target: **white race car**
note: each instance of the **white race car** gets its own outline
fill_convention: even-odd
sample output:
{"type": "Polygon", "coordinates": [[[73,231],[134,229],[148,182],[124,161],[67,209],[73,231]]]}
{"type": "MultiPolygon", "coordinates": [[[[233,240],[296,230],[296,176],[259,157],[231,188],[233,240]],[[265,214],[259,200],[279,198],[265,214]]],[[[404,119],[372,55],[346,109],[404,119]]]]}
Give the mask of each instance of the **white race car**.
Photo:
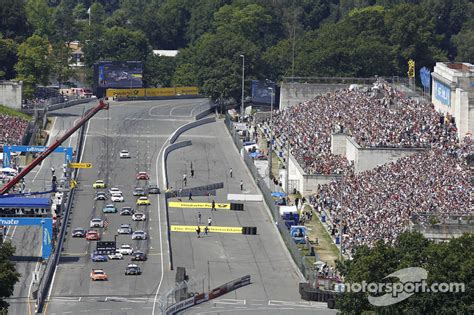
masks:
{"type": "Polygon", "coordinates": [[[119,155],[121,159],[128,158],[130,158],[130,154],[129,154],[128,150],[121,150],[119,155]]]}
{"type": "Polygon", "coordinates": [[[112,260],[119,260],[123,259],[123,254],[121,253],[117,250],[115,253],[112,253],[108,255],[108,258],[112,260]]]}
{"type": "Polygon", "coordinates": [[[133,249],[130,245],[126,244],[123,244],[118,250],[121,254],[126,255],[131,255],[133,253],[133,249]]]}
{"type": "Polygon", "coordinates": [[[111,197],[111,201],[116,202],[123,202],[124,200],[124,198],[122,194],[112,194],[111,197]]]}
{"type": "Polygon", "coordinates": [[[137,212],[132,215],[132,220],[135,221],[146,221],[146,217],[145,213],[139,212],[137,212]]]}

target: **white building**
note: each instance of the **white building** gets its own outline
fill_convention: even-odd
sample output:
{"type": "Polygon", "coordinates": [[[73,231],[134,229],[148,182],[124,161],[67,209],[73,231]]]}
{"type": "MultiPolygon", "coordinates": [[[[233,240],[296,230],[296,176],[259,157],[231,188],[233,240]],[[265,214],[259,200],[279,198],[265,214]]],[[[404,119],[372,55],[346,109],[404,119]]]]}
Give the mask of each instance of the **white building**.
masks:
{"type": "Polygon", "coordinates": [[[431,98],[436,110],[444,113],[448,113],[455,118],[456,124],[458,128],[458,136],[461,138],[468,134],[473,135],[474,131],[474,65],[467,63],[451,63],[437,62],[432,75],[432,94],[431,98]]]}

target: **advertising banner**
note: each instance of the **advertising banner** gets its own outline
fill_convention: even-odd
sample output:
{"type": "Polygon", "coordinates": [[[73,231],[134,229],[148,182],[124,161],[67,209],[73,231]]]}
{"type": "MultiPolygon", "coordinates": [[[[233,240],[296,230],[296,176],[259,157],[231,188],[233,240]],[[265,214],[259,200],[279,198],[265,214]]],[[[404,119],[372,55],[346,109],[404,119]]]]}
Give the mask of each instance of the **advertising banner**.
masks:
{"type": "Polygon", "coordinates": [[[0,218],[0,226],[42,226],[42,258],[47,259],[51,255],[52,251],[52,245],[53,225],[52,218],[36,217],[37,218],[29,217],[12,217],[8,218],[0,218]]]}
{"type": "MultiPolygon", "coordinates": [[[[175,202],[171,201],[168,203],[169,207],[182,208],[198,208],[209,209],[213,206],[212,205],[211,203],[206,203],[186,202],[175,202]]],[[[230,210],[231,204],[229,203],[217,203],[216,201],[215,206],[216,209],[230,210]]]]}
{"type": "Polygon", "coordinates": [[[435,97],[438,101],[447,106],[450,106],[451,92],[451,91],[450,87],[444,84],[437,80],[434,80],[434,88],[433,93],[435,93],[435,97]]]}
{"type": "Polygon", "coordinates": [[[199,91],[197,87],[176,87],[176,94],[179,95],[199,95],[199,91]]]}
{"type": "Polygon", "coordinates": [[[106,97],[112,98],[113,97],[125,98],[132,97],[144,97],[145,95],[145,89],[143,88],[139,88],[135,89],[107,89],[106,93],[106,97]]]}
{"type": "MultiPolygon", "coordinates": [[[[232,227],[212,226],[208,226],[209,232],[214,233],[225,233],[242,234],[242,227],[232,227]]],[[[197,226],[191,225],[187,226],[183,225],[171,225],[170,230],[173,232],[191,232],[196,233],[196,230],[197,226]]],[[[202,225],[200,225],[201,233],[204,233],[204,230],[206,226],[202,225]]]]}
{"type": "Polygon", "coordinates": [[[145,92],[147,97],[153,97],[170,96],[174,96],[176,95],[176,91],[175,88],[147,88],[145,92]]]}
{"type": "Polygon", "coordinates": [[[72,168],[92,168],[92,163],[69,163],[69,167],[72,168]]]}

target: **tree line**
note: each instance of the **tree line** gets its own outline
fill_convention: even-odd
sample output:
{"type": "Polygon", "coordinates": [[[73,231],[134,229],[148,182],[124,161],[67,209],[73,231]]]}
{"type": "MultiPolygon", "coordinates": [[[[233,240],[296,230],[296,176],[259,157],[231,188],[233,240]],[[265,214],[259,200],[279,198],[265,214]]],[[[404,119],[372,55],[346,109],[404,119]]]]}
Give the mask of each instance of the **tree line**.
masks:
{"type": "Polygon", "coordinates": [[[468,0],[299,0],[102,0],[98,1],[84,0],[2,0],[3,4],[0,8],[0,79],[22,79],[28,96],[37,84],[47,84],[53,77],[61,83],[74,74],[68,66],[68,48],[64,44],[78,39],[82,44],[88,73],[92,77],[91,65],[99,60],[138,60],[144,62],[144,81],[147,86],[172,86],[197,85],[203,93],[215,99],[240,98],[241,55],[245,56],[245,70],[247,82],[252,79],[279,80],[286,76],[343,76],[366,77],[375,75],[388,76],[406,76],[408,59],[416,60],[417,70],[423,66],[432,67],[436,61],[474,62],[474,4],[468,0]],[[176,58],[153,56],[152,49],[174,49],[180,51],[176,58]]]}

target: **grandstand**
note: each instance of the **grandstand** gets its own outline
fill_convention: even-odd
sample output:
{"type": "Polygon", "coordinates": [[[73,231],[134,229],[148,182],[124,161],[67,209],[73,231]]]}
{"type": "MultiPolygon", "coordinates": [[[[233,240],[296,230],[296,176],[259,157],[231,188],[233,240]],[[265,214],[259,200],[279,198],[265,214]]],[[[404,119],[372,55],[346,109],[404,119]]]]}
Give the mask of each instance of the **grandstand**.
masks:
{"type": "Polygon", "coordinates": [[[466,158],[474,153],[474,142],[470,136],[459,141],[455,121],[452,117],[435,111],[431,104],[409,98],[382,80],[378,80],[372,88],[354,89],[344,89],[319,95],[312,99],[277,112],[273,117],[273,126],[267,121],[261,126],[265,129],[272,128],[277,141],[284,146],[290,144],[290,156],[306,174],[333,176],[329,183],[320,186],[309,199],[315,210],[325,214],[330,220],[332,236],[338,236],[342,230],[344,248],[349,253],[358,245],[372,245],[379,239],[391,244],[401,232],[407,229],[412,216],[417,213],[431,214],[442,220],[454,213],[464,215],[474,214],[470,173],[466,158]],[[386,163],[375,163],[365,171],[357,173],[353,163],[341,152],[335,152],[332,141],[335,134],[343,134],[360,148],[371,149],[412,150],[409,154],[403,155],[386,163]]]}

